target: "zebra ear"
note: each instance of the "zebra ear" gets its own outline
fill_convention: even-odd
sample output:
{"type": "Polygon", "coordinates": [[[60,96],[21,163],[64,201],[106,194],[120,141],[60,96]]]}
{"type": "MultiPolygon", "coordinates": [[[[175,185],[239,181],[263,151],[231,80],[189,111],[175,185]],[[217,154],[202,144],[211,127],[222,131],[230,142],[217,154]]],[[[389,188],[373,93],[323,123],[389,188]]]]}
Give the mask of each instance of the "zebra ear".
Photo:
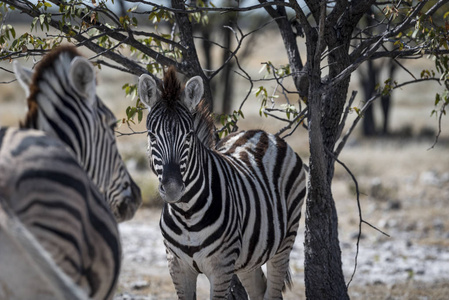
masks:
{"type": "Polygon", "coordinates": [[[146,105],[149,110],[153,107],[156,102],[158,98],[159,92],[157,85],[155,81],[152,77],[147,74],[142,74],[139,78],[138,87],[138,91],[139,97],[144,104],[146,105]]]}
{"type": "Polygon", "coordinates": [[[192,111],[194,110],[202,98],[204,90],[203,82],[201,77],[200,76],[196,76],[192,78],[186,83],[186,85],[183,94],[182,99],[185,105],[192,111]]]}
{"type": "Polygon", "coordinates": [[[24,90],[26,94],[26,97],[28,97],[30,93],[30,89],[29,87],[32,81],[33,70],[29,69],[21,66],[18,62],[19,61],[14,61],[13,64],[13,69],[16,77],[18,81],[24,90]]]}
{"type": "Polygon", "coordinates": [[[96,100],[96,84],[95,71],[93,65],[87,59],[83,57],[77,56],[72,60],[70,70],[69,77],[69,81],[73,88],[82,96],[86,98],[89,104],[93,105],[96,100]]]}

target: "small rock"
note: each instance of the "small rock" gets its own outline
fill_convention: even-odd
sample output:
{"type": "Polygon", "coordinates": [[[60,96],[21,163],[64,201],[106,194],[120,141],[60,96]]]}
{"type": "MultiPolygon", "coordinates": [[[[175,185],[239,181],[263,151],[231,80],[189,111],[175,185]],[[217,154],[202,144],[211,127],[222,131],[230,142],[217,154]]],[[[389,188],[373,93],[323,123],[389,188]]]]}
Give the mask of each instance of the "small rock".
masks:
{"type": "Polygon", "coordinates": [[[133,283],[132,284],[132,289],[136,290],[140,290],[146,288],[150,286],[149,282],[145,281],[146,280],[142,280],[138,281],[137,281],[133,283]]]}
{"type": "Polygon", "coordinates": [[[388,206],[387,209],[390,210],[397,210],[401,209],[402,205],[400,201],[398,200],[391,200],[388,202],[388,206]]]}
{"type": "Polygon", "coordinates": [[[418,226],[416,221],[413,221],[409,223],[405,226],[405,231],[409,231],[408,232],[417,230],[418,226]]]}
{"type": "Polygon", "coordinates": [[[439,181],[438,174],[434,171],[425,171],[427,172],[422,172],[420,176],[420,182],[423,184],[427,185],[431,185],[438,186],[440,183],[440,179],[439,181]]]}
{"type": "Polygon", "coordinates": [[[446,172],[442,174],[440,180],[442,182],[449,182],[449,172],[446,172]]]}
{"type": "Polygon", "coordinates": [[[433,225],[434,229],[439,231],[443,231],[445,227],[444,222],[439,218],[438,218],[433,221],[433,225]]]}
{"type": "Polygon", "coordinates": [[[375,198],[379,198],[382,196],[382,192],[383,188],[382,183],[380,178],[376,177],[371,180],[371,196],[375,198]]]}

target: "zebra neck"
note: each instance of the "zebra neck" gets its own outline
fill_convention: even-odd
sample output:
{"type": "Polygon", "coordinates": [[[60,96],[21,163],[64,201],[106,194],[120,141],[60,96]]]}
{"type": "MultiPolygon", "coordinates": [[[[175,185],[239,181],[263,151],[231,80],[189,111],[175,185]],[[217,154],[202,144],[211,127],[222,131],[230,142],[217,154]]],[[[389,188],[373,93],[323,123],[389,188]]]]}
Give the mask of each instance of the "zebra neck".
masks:
{"type": "MultiPolygon", "coordinates": [[[[86,114],[82,114],[80,104],[78,100],[73,98],[73,95],[68,96],[62,91],[63,87],[58,87],[45,82],[43,86],[39,85],[41,92],[36,95],[36,102],[38,106],[34,123],[36,129],[43,131],[52,136],[62,141],[74,154],[78,161],[83,167],[87,164],[86,160],[88,148],[84,145],[91,144],[94,138],[93,133],[95,129],[90,119],[86,118],[86,114]],[[67,101],[64,97],[68,97],[71,101],[67,101]],[[59,93],[63,93],[61,96],[59,93]]],[[[33,125],[29,124],[30,128],[33,125]]]]}
{"type": "Polygon", "coordinates": [[[210,186],[211,172],[210,151],[201,142],[196,141],[192,147],[188,166],[185,173],[184,180],[186,190],[180,203],[175,204],[173,208],[187,219],[191,219],[195,215],[208,208],[211,204],[212,199],[211,195],[210,186]]]}

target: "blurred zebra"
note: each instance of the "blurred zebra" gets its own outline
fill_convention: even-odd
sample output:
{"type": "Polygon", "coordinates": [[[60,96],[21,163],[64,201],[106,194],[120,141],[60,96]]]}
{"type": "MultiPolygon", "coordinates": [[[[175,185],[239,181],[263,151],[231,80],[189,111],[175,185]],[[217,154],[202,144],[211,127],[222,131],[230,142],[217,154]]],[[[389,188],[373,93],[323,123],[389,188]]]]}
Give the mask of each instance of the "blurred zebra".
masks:
{"type": "Polygon", "coordinates": [[[147,119],[149,160],[153,171],[159,178],[159,192],[165,203],[160,222],[160,226],[165,240],[170,271],[179,299],[194,299],[196,295],[196,278],[199,273],[205,273],[211,284],[211,299],[227,298],[232,275],[237,274],[251,299],[281,299],[283,286],[290,281],[288,269],[290,253],[297,233],[303,200],[306,192],[305,183],[306,174],[301,159],[283,140],[278,137],[259,130],[244,131],[231,134],[214,146],[213,123],[203,99],[203,83],[199,76],[190,79],[182,91],[173,69],[169,69],[164,78],[163,84],[159,88],[150,76],[142,75],[139,79],[139,98],[148,106],[149,112],[147,119]],[[266,263],[267,267],[266,278],[260,266],[266,263]]]}
{"type": "Polygon", "coordinates": [[[112,299],[114,294],[119,274],[121,261],[121,245],[116,221],[104,197],[92,182],[75,157],[62,142],[46,135],[40,131],[26,129],[2,128],[0,132],[0,299],[112,299]]]}
{"type": "Polygon", "coordinates": [[[114,131],[117,121],[113,114],[96,95],[96,84],[95,71],[92,64],[86,59],[80,56],[75,47],[71,46],[62,46],[47,54],[39,64],[34,72],[15,63],[14,70],[17,78],[27,93],[28,111],[25,120],[21,123],[21,128],[30,128],[42,130],[49,135],[59,139],[71,149],[80,164],[94,183],[105,196],[118,222],[131,219],[142,201],[139,188],[132,179],[118,151],[114,131]]]}

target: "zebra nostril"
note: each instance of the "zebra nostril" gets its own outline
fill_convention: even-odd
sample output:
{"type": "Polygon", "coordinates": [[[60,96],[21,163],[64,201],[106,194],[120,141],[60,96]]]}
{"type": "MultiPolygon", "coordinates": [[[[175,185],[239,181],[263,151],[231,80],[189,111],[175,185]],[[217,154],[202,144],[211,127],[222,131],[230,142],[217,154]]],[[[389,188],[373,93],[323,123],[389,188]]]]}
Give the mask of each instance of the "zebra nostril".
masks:
{"type": "Polygon", "coordinates": [[[125,182],[123,185],[123,190],[124,190],[128,189],[130,185],[129,182],[125,182]]]}

